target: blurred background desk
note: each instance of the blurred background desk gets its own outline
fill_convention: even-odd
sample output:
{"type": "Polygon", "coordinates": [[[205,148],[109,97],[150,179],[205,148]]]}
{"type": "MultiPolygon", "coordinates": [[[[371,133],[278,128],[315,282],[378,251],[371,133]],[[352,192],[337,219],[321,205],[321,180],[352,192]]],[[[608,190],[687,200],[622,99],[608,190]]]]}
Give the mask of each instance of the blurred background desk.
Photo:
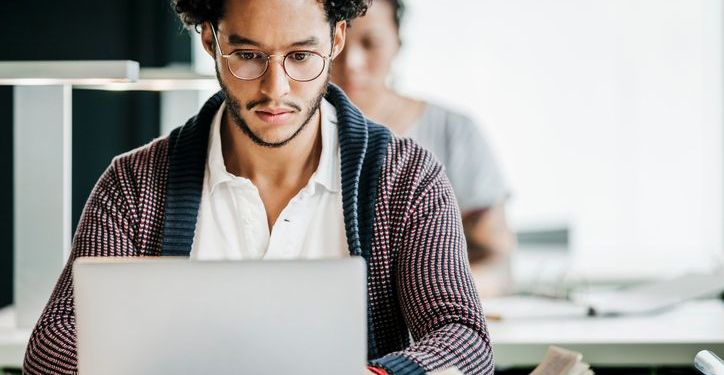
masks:
{"type": "Polygon", "coordinates": [[[489,328],[493,342],[496,365],[500,367],[534,367],[543,357],[548,345],[557,345],[583,353],[583,360],[595,367],[636,367],[691,366],[695,355],[699,350],[708,349],[720,354],[724,352],[724,302],[717,300],[697,300],[660,313],[637,316],[616,317],[554,316],[545,317],[534,311],[537,316],[526,317],[518,316],[507,319],[503,317],[501,321],[488,321],[489,328]]]}
{"type": "Polygon", "coordinates": [[[18,328],[16,321],[15,310],[9,306],[0,310],[0,368],[21,368],[25,350],[31,332],[31,328],[18,328]]]}
{"type": "MultiPolygon", "coordinates": [[[[601,318],[595,317],[516,317],[499,321],[488,321],[493,342],[496,365],[500,368],[535,367],[543,357],[548,346],[554,344],[583,353],[583,360],[595,367],[650,367],[673,366],[690,367],[697,352],[703,349],[708,349],[720,354],[724,352],[724,302],[717,300],[703,300],[690,302],[675,309],[658,314],[632,317],[601,318]]],[[[31,330],[16,328],[14,311],[10,308],[0,309],[0,367],[21,367],[26,344],[31,330]]]]}

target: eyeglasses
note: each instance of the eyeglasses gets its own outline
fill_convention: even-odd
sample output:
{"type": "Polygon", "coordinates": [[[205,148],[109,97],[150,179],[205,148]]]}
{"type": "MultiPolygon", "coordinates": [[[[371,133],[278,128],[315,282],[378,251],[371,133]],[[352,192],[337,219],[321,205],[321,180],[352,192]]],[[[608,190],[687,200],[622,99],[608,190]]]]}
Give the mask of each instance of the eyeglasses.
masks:
{"type": "Polygon", "coordinates": [[[237,78],[243,80],[254,80],[263,76],[268,69],[270,60],[274,57],[282,57],[282,66],[287,76],[293,80],[300,82],[308,82],[314,80],[320,76],[327,65],[327,61],[332,55],[324,56],[317,52],[308,50],[295,50],[282,55],[268,54],[262,51],[249,49],[243,49],[235,50],[229,54],[224,54],[221,49],[215,28],[211,25],[212,33],[217,47],[222,57],[226,60],[229,71],[237,78]]]}

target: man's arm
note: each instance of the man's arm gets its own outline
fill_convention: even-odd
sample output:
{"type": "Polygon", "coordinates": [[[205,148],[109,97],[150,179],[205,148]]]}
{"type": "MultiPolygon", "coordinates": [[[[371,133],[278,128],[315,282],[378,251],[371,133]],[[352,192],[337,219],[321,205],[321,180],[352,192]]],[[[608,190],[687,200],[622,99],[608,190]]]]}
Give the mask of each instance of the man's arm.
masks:
{"type": "Polygon", "coordinates": [[[71,255],[59,279],[47,305],[33,331],[26,350],[23,369],[25,374],[77,374],[76,337],[72,276],[72,264],[75,259],[84,256],[98,256],[131,255],[135,250],[132,233],[135,227],[136,214],[128,204],[116,172],[116,161],[106,171],[95,186],[86,204],[73,241],[71,255]]]}
{"type": "Polygon", "coordinates": [[[396,281],[402,310],[415,342],[406,349],[372,361],[373,365],[381,367],[391,374],[420,374],[454,366],[467,374],[492,374],[494,370],[493,356],[490,342],[479,299],[471,278],[458,206],[447,178],[442,172],[438,172],[420,192],[412,206],[412,211],[405,227],[404,239],[399,249],[396,281]]]}

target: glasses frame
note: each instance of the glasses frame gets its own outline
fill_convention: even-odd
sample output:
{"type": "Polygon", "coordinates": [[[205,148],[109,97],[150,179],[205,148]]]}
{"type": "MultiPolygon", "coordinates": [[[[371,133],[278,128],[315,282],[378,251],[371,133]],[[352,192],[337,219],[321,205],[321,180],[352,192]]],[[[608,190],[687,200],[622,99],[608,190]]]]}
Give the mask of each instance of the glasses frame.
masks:
{"type": "Polygon", "coordinates": [[[235,50],[228,54],[224,54],[222,50],[218,39],[217,32],[214,26],[210,24],[214,40],[221,57],[225,58],[227,68],[232,75],[239,80],[248,81],[256,80],[263,76],[268,70],[272,57],[282,57],[282,62],[281,66],[284,71],[286,76],[290,79],[297,82],[310,82],[315,80],[321,76],[327,66],[328,62],[332,55],[332,50],[328,56],[325,56],[318,52],[310,50],[294,50],[282,55],[283,54],[267,54],[266,52],[259,50],[235,50]],[[267,56],[264,69],[262,71],[259,75],[253,78],[243,78],[236,75],[230,67],[229,59],[234,53],[240,51],[252,51],[259,52],[267,56]],[[303,80],[296,79],[289,74],[286,67],[286,61],[289,56],[295,53],[301,53],[299,52],[310,53],[316,55],[322,58],[324,62],[322,67],[317,75],[311,79],[303,80]]]}

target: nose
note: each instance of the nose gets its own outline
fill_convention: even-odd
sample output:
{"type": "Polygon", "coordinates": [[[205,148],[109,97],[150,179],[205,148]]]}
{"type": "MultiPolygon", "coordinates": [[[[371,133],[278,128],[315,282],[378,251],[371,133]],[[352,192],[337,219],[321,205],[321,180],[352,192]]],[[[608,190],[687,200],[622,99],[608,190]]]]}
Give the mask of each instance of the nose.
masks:
{"type": "Polygon", "coordinates": [[[283,56],[271,56],[267,70],[264,74],[261,79],[260,87],[261,93],[273,100],[277,100],[280,99],[289,93],[290,89],[289,81],[289,77],[287,76],[283,67],[283,56]]]}

